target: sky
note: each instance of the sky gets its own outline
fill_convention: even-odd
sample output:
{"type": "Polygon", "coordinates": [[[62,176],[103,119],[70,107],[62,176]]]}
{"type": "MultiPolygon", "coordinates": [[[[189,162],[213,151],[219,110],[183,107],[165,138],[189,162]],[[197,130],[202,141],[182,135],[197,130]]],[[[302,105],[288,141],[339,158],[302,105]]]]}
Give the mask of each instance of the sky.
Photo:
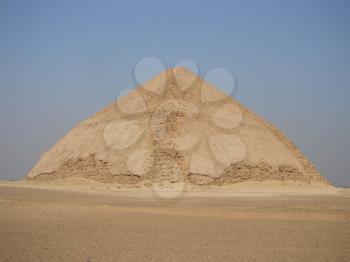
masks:
{"type": "Polygon", "coordinates": [[[150,56],[160,59],[168,68],[183,59],[192,59],[199,67],[202,76],[212,68],[223,67],[232,72],[237,82],[236,98],[249,108],[281,129],[334,185],[350,187],[350,102],[350,1],[332,0],[258,1],[111,1],[76,1],[0,0],[0,179],[15,180],[23,178],[43,153],[74,126],[114,100],[120,90],[134,87],[136,83],[132,73],[139,59],[150,56]]]}

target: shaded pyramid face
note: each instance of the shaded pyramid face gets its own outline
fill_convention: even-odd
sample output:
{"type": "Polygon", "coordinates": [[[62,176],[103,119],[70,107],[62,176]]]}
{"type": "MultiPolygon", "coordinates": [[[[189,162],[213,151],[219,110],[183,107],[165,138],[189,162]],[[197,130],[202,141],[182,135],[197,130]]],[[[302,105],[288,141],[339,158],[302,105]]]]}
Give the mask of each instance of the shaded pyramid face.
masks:
{"type": "Polygon", "coordinates": [[[251,112],[232,98],[191,72],[181,68],[174,68],[166,71],[132,91],[98,113],[79,124],[51,149],[42,156],[39,162],[28,175],[27,179],[48,180],[75,177],[97,180],[102,182],[135,183],[144,181],[161,182],[165,181],[172,182],[185,181],[198,184],[214,184],[218,185],[249,180],[299,180],[309,182],[326,182],[312,165],[281,132],[251,112]]]}

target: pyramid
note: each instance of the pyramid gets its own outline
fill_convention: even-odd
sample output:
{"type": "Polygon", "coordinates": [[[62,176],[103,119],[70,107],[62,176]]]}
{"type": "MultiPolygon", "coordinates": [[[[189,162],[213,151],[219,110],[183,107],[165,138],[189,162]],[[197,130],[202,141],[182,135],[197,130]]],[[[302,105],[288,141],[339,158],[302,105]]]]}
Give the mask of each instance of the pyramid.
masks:
{"type": "Polygon", "coordinates": [[[273,180],[282,181],[298,181],[328,184],[327,180],[323,178],[312,164],[282,132],[252,112],[237,101],[198,76],[183,68],[171,68],[136,88],[118,99],[93,116],[78,124],[50,149],[42,155],[39,161],[25,178],[29,181],[50,181],[74,178],[82,178],[107,183],[133,184],[144,182],[175,182],[182,181],[202,185],[221,185],[237,183],[250,180],[255,181],[273,180]]]}

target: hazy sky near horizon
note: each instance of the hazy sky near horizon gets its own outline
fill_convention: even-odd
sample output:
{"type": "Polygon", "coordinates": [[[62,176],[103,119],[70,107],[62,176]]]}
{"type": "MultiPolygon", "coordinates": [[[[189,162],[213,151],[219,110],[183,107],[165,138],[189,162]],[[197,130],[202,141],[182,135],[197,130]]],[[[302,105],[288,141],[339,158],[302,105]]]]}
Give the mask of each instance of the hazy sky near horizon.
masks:
{"type": "Polygon", "coordinates": [[[98,111],[113,100],[120,90],[134,87],[135,83],[132,74],[135,64],[145,56],[157,57],[170,67],[186,57],[198,63],[202,75],[212,68],[223,67],[232,71],[238,82],[237,99],[284,131],[331,182],[337,185],[350,186],[350,104],[350,1],[331,0],[299,1],[93,1],[37,1],[1,0],[0,5],[0,175],[0,179],[19,179],[25,176],[41,155],[78,122],[98,111]]]}

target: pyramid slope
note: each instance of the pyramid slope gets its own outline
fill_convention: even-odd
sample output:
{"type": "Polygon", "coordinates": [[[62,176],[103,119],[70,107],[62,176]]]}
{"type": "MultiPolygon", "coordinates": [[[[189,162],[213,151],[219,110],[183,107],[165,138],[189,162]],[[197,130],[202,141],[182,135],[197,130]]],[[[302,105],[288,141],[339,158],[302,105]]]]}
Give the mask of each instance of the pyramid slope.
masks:
{"type": "Polygon", "coordinates": [[[86,120],[80,123],[69,132],[48,151],[43,154],[39,161],[27,175],[26,180],[50,180],[73,177],[82,177],[108,183],[135,183],[143,181],[180,181],[184,180],[198,184],[227,184],[250,180],[298,180],[308,182],[328,183],[319,173],[312,164],[282,132],[239,103],[196,75],[182,68],[173,68],[159,75],[86,120]]]}

